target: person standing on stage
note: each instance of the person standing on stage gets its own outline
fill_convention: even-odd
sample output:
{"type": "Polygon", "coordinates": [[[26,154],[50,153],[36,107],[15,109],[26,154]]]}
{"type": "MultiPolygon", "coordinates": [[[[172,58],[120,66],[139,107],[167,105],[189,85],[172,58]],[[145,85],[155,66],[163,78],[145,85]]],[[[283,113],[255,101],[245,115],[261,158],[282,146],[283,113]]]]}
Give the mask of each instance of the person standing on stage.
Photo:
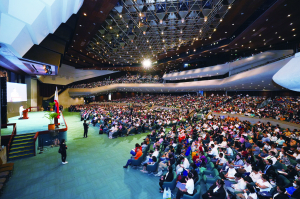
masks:
{"type": "Polygon", "coordinates": [[[87,138],[88,136],[87,137],[88,132],[89,124],[85,122],[87,121],[85,119],[83,124],[84,130],[84,134],[83,138],[87,138]]]}
{"type": "Polygon", "coordinates": [[[24,117],[23,116],[23,112],[25,109],[24,110],[23,105],[21,105],[19,109],[20,118],[24,117]]]}
{"type": "Polygon", "coordinates": [[[67,157],[66,151],[67,147],[65,141],[65,139],[62,139],[60,146],[60,150],[62,162],[62,164],[67,164],[68,162],[66,160],[66,155],[67,157]]]}

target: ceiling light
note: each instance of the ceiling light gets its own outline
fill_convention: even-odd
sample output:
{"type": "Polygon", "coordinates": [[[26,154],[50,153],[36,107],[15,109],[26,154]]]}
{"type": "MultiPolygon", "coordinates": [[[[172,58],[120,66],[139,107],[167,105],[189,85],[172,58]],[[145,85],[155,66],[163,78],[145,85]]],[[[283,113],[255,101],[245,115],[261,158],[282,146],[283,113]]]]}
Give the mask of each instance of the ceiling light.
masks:
{"type": "Polygon", "coordinates": [[[221,22],[224,20],[221,18],[220,21],[221,22]]]}
{"type": "Polygon", "coordinates": [[[290,17],[291,15],[290,14],[286,17],[290,17]]]}
{"type": "Polygon", "coordinates": [[[230,6],[229,4],[228,9],[231,9],[231,5],[230,6]]]}
{"type": "Polygon", "coordinates": [[[233,23],[232,25],[234,25],[233,23]]]}
{"type": "Polygon", "coordinates": [[[206,22],[208,18],[207,16],[204,16],[204,22],[206,22]]]}
{"type": "Polygon", "coordinates": [[[87,14],[85,13],[82,14],[85,16],[87,16],[87,14]]]}
{"type": "Polygon", "coordinates": [[[295,29],[292,29],[292,31],[295,31],[295,29]]]}
{"type": "Polygon", "coordinates": [[[144,68],[148,68],[151,67],[152,64],[150,59],[146,59],[142,61],[142,64],[144,68]]]}
{"type": "Polygon", "coordinates": [[[295,37],[296,35],[297,34],[292,35],[295,37]]]}

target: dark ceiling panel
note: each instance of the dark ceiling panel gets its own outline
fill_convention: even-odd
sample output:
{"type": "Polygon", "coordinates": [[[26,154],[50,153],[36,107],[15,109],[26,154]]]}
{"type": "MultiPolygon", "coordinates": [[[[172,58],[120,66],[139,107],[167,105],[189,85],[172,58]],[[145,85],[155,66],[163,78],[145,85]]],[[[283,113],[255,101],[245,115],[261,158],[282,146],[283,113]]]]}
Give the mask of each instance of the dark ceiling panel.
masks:
{"type": "MultiPolygon", "coordinates": [[[[235,0],[228,12],[216,29],[211,35],[211,37],[205,37],[201,40],[199,39],[182,46],[178,49],[169,49],[166,54],[158,54],[156,61],[163,63],[156,67],[163,71],[167,66],[174,65],[193,60],[208,58],[212,55],[217,56],[220,54],[236,54],[242,56],[243,52],[259,50],[260,49],[272,49],[272,46],[289,41],[299,40],[300,31],[299,33],[300,21],[299,22],[300,13],[296,8],[300,8],[300,1],[290,0],[278,0],[269,9],[268,4],[272,4],[275,0],[235,0]],[[214,47],[215,44],[227,40],[231,40],[224,45],[214,47]],[[265,13],[256,19],[254,15],[261,12],[265,13]],[[238,34],[239,30],[245,30],[238,34]],[[232,36],[238,36],[233,39],[232,36]],[[202,48],[206,50],[199,50],[197,50],[202,48]],[[193,49],[197,49],[195,53],[193,49]],[[255,18],[256,20],[250,20],[255,18]]],[[[116,12],[119,8],[124,9],[117,0],[113,1],[105,0],[92,0],[90,1],[85,1],[78,15],[78,22],[65,57],[64,62],[79,68],[89,68],[94,67],[100,69],[105,69],[109,64],[112,68],[116,67],[120,70],[128,70],[128,68],[137,68],[135,64],[130,65],[126,64],[122,66],[111,60],[104,61],[104,59],[90,52],[86,49],[92,40],[102,27],[109,28],[109,20],[113,18],[117,18],[116,12]],[[107,16],[112,15],[112,18],[107,16]]],[[[172,14],[166,14],[162,22],[167,24],[159,31],[166,30],[170,27],[172,14]]],[[[135,7],[128,8],[136,13],[136,9],[144,9],[142,3],[139,7],[140,0],[134,1],[127,1],[136,3],[135,7]]],[[[192,5],[186,16],[189,17],[193,15],[195,10],[192,5]]],[[[180,22],[174,25],[174,35],[181,26],[180,22]]],[[[215,18],[211,25],[216,25],[217,21],[220,21],[219,15],[215,15],[215,18]]],[[[173,16],[184,16],[185,14],[180,11],[173,16]]],[[[158,18],[161,13],[156,13],[152,20],[158,18]]],[[[222,6],[221,11],[226,11],[226,6],[222,6]]],[[[115,24],[113,19],[111,27],[115,24]]],[[[139,18],[139,12],[137,12],[137,18],[139,18]]],[[[105,49],[102,56],[105,56],[105,49]]],[[[189,23],[187,19],[184,23],[189,23]]],[[[134,31],[138,31],[135,26],[134,31]]],[[[128,28],[123,27],[124,31],[128,28]]],[[[127,24],[131,24],[130,20],[127,24]]],[[[145,43],[140,45],[146,45],[146,41],[145,43]]],[[[157,43],[153,45],[161,45],[157,43]]],[[[200,26],[196,23],[195,26],[200,26]]],[[[128,54],[124,51],[123,54],[128,54]]],[[[124,10],[123,10],[124,17],[125,18],[124,10]]],[[[137,46],[141,48],[144,46],[137,46]]],[[[153,9],[159,9],[158,7],[153,9]]]]}

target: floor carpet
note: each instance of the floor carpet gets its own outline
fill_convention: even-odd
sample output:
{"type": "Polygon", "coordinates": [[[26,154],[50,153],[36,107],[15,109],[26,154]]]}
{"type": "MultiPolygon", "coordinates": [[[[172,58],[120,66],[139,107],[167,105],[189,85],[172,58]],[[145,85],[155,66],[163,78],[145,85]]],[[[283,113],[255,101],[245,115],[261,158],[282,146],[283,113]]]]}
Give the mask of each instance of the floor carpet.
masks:
{"type": "Polygon", "coordinates": [[[88,138],[83,138],[83,127],[78,113],[71,113],[65,112],[64,115],[68,128],[67,144],[68,148],[67,153],[67,158],[68,164],[62,166],[60,155],[57,147],[51,148],[47,148],[43,154],[37,154],[37,156],[24,159],[16,160],[14,172],[5,187],[1,198],[13,199],[17,198],[24,199],[61,198],[65,199],[70,198],[84,198],[91,199],[95,198],[108,199],[141,199],[145,198],[158,199],[162,199],[162,194],[159,193],[158,178],[151,175],[145,174],[131,168],[125,169],[123,167],[130,156],[129,152],[134,147],[135,143],[141,143],[146,135],[146,133],[142,134],[114,139],[108,139],[107,135],[98,135],[98,128],[90,126],[88,138]]]}

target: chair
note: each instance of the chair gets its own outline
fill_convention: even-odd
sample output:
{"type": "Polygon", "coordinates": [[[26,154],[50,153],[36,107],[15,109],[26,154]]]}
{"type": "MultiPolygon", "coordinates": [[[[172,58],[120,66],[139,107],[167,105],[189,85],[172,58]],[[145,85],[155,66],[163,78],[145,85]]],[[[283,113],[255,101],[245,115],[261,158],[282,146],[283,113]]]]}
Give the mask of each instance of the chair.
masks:
{"type": "Polygon", "coordinates": [[[201,192],[200,185],[198,185],[195,187],[196,193],[192,196],[184,194],[183,197],[183,199],[199,199],[200,197],[201,192]]]}
{"type": "Polygon", "coordinates": [[[158,162],[154,162],[156,163],[153,165],[147,165],[146,170],[149,172],[156,172],[158,167],[158,162]]]}
{"type": "Polygon", "coordinates": [[[209,162],[207,165],[207,169],[206,170],[202,170],[200,171],[200,175],[211,175],[213,173],[214,165],[212,162],[209,162]]]}
{"type": "Polygon", "coordinates": [[[203,179],[206,184],[208,182],[209,183],[213,182],[214,183],[217,179],[218,176],[220,179],[219,174],[219,173],[217,169],[213,169],[213,171],[211,175],[205,175],[204,174],[203,179]]]}
{"type": "Polygon", "coordinates": [[[292,184],[286,177],[282,175],[278,175],[277,178],[276,182],[277,181],[280,182],[284,188],[287,188],[291,186],[292,184]]]}
{"type": "Polygon", "coordinates": [[[144,155],[143,157],[144,153],[141,157],[136,160],[134,160],[136,159],[132,160],[131,165],[134,166],[140,166],[143,160],[144,160],[144,155]]]}
{"type": "Polygon", "coordinates": [[[170,190],[174,190],[176,186],[176,184],[177,176],[175,171],[173,171],[173,175],[174,177],[172,181],[171,182],[167,182],[165,181],[162,186],[164,188],[170,188],[170,190]]]}

